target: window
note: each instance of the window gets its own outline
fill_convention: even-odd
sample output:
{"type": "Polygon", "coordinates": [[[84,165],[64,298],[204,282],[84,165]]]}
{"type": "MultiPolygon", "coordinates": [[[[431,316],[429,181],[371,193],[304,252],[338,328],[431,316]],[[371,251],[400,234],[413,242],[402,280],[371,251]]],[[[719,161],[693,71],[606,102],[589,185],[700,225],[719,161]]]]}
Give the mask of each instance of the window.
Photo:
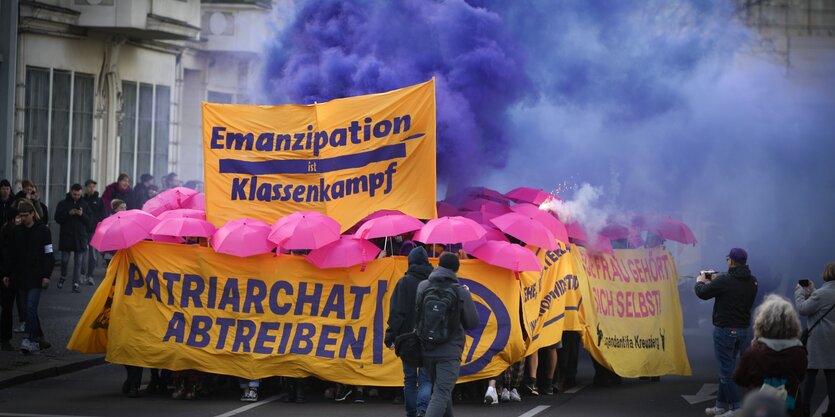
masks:
{"type": "Polygon", "coordinates": [[[127,173],[135,183],[142,174],[150,173],[158,179],[168,173],[168,156],[170,124],[170,87],[166,86],[123,81],[122,86],[122,96],[123,100],[122,109],[123,114],[120,129],[120,158],[119,167],[120,173],[127,173]]]}
{"type": "Polygon", "coordinates": [[[24,178],[32,180],[40,190],[42,201],[49,206],[52,213],[59,200],[63,199],[72,183],[82,182],[91,176],[94,80],[93,75],[55,69],[27,67],[26,74],[24,153],[24,178]]]}
{"type": "Polygon", "coordinates": [[[218,92],[214,91],[208,91],[207,97],[207,101],[212,103],[225,104],[229,104],[233,103],[233,95],[229,93],[218,92]]]}

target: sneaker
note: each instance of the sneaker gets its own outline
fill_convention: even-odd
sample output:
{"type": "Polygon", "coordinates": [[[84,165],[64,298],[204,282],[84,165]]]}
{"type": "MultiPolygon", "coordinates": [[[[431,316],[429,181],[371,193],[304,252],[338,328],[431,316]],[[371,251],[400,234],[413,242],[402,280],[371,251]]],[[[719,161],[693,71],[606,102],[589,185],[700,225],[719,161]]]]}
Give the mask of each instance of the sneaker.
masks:
{"type": "Polygon", "coordinates": [[[79,284],[75,283],[74,283],[72,287],[72,292],[75,293],[80,293],[80,288],[79,284]]]}
{"type": "Polygon", "coordinates": [[[175,390],[172,394],[172,398],[175,399],[183,399],[185,396],[185,384],[183,383],[179,383],[181,384],[178,384],[175,390]]]}
{"type": "Polygon", "coordinates": [[[26,332],[25,327],[26,327],[26,323],[25,322],[21,322],[19,326],[15,331],[17,333],[24,333],[26,332]]]}
{"type": "Polygon", "coordinates": [[[705,410],[705,414],[709,416],[718,416],[723,414],[727,411],[726,409],[714,406],[715,407],[706,408],[705,410]]]}
{"type": "Polygon", "coordinates": [[[344,387],[340,387],[334,399],[335,401],[340,402],[348,401],[351,396],[353,392],[352,388],[348,386],[342,386],[344,387]]]}
{"type": "Polygon", "coordinates": [[[355,398],[353,402],[356,404],[360,404],[365,403],[365,398],[364,389],[362,388],[357,388],[356,394],[355,398]]]}
{"type": "Polygon", "coordinates": [[[531,395],[536,396],[540,395],[539,394],[536,382],[534,381],[530,381],[524,385],[525,390],[531,395]]]}
{"type": "Polygon", "coordinates": [[[95,286],[95,281],[93,277],[92,276],[88,276],[86,282],[87,285],[91,286],[95,286]]]}
{"type": "Polygon", "coordinates": [[[26,355],[37,353],[40,349],[38,343],[27,338],[22,341],[20,349],[23,354],[26,355]]]}
{"type": "Polygon", "coordinates": [[[35,339],[35,341],[38,345],[40,350],[43,350],[51,348],[51,344],[42,337],[35,339]]]}
{"type": "Polygon", "coordinates": [[[521,397],[518,392],[516,388],[513,388],[510,392],[510,400],[513,402],[521,402],[521,397]]]}
{"type": "Polygon", "coordinates": [[[737,410],[736,409],[734,410],[729,410],[724,413],[718,415],[717,417],[732,417],[736,415],[737,414],[737,410]]]}
{"type": "Polygon", "coordinates": [[[499,402],[498,397],[495,387],[491,386],[489,386],[485,394],[484,399],[484,403],[488,405],[493,405],[499,402]]]}
{"type": "Polygon", "coordinates": [[[56,286],[58,290],[62,289],[65,281],[65,277],[61,277],[58,282],[56,286]]]}
{"type": "Polygon", "coordinates": [[[501,402],[509,402],[510,400],[510,392],[507,388],[503,388],[501,392],[500,399],[501,402]]]}
{"type": "Polygon", "coordinates": [[[545,380],[545,381],[540,391],[545,395],[554,395],[554,386],[552,381],[550,380],[545,380]]]}
{"type": "Polygon", "coordinates": [[[246,388],[243,390],[243,394],[241,398],[241,401],[248,402],[255,402],[259,399],[258,398],[257,388],[249,387],[251,388],[246,388]]]}

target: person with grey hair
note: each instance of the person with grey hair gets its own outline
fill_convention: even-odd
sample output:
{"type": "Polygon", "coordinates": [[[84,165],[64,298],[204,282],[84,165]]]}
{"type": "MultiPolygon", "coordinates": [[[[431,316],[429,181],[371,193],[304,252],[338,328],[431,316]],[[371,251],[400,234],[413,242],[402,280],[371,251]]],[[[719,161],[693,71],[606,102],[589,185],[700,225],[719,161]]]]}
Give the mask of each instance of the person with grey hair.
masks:
{"type": "Polygon", "coordinates": [[[789,301],[775,294],[769,294],[757,309],[754,324],[754,337],[751,345],[742,356],[733,376],[734,382],[743,387],[761,387],[765,385],[776,388],[772,391],[782,394],[784,388],[786,395],[784,401],[785,407],[792,416],[800,415],[800,409],[797,405],[800,385],[805,375],[807,363],[806,350],[799,339],[801,328],[797,312],[789,301]]]}
{"type": "Polygon", "coordinates": [[[808,368],[803,393],[803,411],[805,415],[809,415],[810,400],[814,391],[818,371],[823,370],[826,382],[829,401],[827,410],[822,417],[835,417],[835,356],[832,352],[835,341],[835,311],[832,311],[835,306],[835,262],[829,262],[826,266],[822,275],[823,284],[820,289],[815,289],[813,280],[808,280],[807,286],[797,285],[795,292],[795,303],[800,314],[807,317],[808,339],[806,344],[809,354],[808,368]]]}

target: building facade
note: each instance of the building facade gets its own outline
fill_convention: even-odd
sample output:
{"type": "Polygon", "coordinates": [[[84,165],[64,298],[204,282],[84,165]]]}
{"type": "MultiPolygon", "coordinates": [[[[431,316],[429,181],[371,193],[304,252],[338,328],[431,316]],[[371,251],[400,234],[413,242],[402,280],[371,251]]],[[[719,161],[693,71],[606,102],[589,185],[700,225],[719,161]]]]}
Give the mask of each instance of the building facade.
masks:
{"type": "Polygon", "coordinates": [[[0,11],[0,99],[4,104],[0,120],[4,141],[0,151],[3,166],[0,175],[11,180],[17,190],[22,179],[31,179],[38,187],[42,200],[53,210],[72,184],[94,178],[102,188],[125,172],[134,183],[143,173],[152,173],[158,183],[165,174],[176,171],[182,181],[203,179],[201,101],[250,103],[249,93],[257,79],[260,49],[267,36],[272,4],[270,0],[215,1],[183,0],[4,0],[0,11]]]}

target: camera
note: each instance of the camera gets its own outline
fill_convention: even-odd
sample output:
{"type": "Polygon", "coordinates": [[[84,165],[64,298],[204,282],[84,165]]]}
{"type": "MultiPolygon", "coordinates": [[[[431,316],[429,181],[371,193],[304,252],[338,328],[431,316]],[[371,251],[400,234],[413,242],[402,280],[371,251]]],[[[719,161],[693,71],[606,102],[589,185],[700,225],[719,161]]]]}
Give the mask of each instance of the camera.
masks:
{"type": "Polygon", "coordinates": [[[716,271],[712,270],[703,270],[699,272],[704,275],[706,279],[711,280],[716,273],[716,271]]]}

